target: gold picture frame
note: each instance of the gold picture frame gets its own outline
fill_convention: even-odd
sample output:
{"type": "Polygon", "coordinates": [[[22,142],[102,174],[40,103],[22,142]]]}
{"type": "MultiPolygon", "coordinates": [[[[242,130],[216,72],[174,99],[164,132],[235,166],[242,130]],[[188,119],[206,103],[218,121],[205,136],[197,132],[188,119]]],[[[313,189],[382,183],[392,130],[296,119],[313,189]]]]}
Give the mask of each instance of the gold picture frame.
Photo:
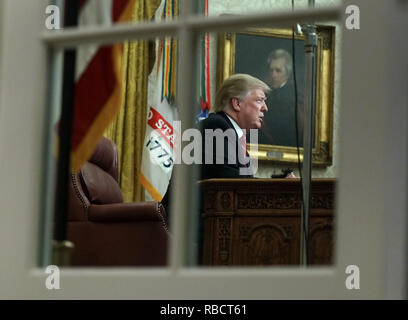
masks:
{"type": "MultiPolygon", "coordinates": [[[[235,73],[247,73],[264,80],[265,75],[260,71],[263,67],[268,71],[267,55],[273,48],[286,47],[288,52],[292,52],[292,29],[252,28],[242,32],[220,34],[218,38],[218,70],[217,89],[226,78],[235,73]]],[[[315,95],[316,99],[315,122],[314,140],[312,153],[314,166],[330,166],[332,162],[333,136],[333,106],[334,84],[334,61],[335,27],[331,26],[317,26],[318,43],[316,59],[316,86],[315,95]]],[[[259,160],[266,160],[283,164],[298,163],[297,146],[266,144],[259,142],[257,150],[255,155],[249,143],[249,151],[252,156],[257,156],[259,160]]],[[[302,71],[301,59],[305,52],[303,41],[303,36],[295,35],[296,74],[302,71]]],[[[298,92],[304,89],[304,81],[297,81],[298,92]]],[[[302,162],[303,147],[301,148],[300,157],[302,162]]]]}

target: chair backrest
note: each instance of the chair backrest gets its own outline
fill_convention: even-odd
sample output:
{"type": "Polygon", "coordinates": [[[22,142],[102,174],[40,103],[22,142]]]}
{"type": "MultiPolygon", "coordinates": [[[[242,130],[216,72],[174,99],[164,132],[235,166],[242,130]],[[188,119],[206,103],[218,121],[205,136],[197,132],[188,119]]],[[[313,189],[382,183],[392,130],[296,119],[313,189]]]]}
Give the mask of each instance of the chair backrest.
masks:
{"type": "Polygon", "coordinates": [[[89,200],[90,204],[104,204],[119,203],[123,202],[122,193],[118,183],[118,153],[115,144],[110,140],[102,136],[89,161],[82,166],[80,173],[81,185],[85,194],[89,200]]]}
{"type": "Polygon", "coordinates": [[[114,143],[107,138],[102,137],[89,160],[82,167],[79,173],[71,174],[70,202],[69,220],[81,220],[85,219],[89,205],[94,204],[102,204],[123,203],[123,197],[118,181],[118,152],[114,143]]]}
{"type": "Polygon", "coordinates": [[[102,137],[99,142],[89,160],[89,162],[94,164],[102,169],[106,172],[110,174],[118,182],[118,153],[117,148],[114,142],[109,139],[105,137],[102,137]]]}

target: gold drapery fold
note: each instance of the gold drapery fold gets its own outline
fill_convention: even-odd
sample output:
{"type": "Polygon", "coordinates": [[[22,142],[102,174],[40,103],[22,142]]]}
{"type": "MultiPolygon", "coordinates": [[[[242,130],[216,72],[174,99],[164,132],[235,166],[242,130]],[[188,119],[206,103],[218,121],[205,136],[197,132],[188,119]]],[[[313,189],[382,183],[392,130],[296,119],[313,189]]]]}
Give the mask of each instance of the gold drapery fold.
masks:
{"type": "MultiPolygon", "coordinates": [[[[144,190],[139,181],[139,176],[146,125],[147,99],[147,92],[148,76],[151,70],[154,52],[151,47],[153,45],[147,41],[124,42],[123,49],[123,79],[122,104],[116,117],[105,131],[104,135],[115,142],[117,146],[119,155],[119,182],[125,202],[138,202],[144,200],[144,190]]],[[[160,0],[138,0],[135,4],[135,8],[132,17],[132,21],[137,21],[150,20],[160,4],[160,0]]]]}

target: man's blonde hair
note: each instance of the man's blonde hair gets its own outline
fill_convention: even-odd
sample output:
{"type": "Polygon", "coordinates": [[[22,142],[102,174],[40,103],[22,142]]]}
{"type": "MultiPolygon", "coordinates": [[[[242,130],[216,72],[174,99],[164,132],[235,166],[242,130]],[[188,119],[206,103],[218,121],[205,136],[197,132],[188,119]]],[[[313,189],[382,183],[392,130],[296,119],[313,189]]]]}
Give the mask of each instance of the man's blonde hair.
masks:
{"type": "Polygon", "coordinates": [[[251,91],[255,89],[261,89],[267,94],[271,89],[267,84],[260,80],[254,77],[247,74],[234,74],[225,80],[221,86],[217,91],[215,100],[214,109],[215,112],[221,111],[228,107],[231,100],[233,98],[245,99],[249,93],[251,91]]]}

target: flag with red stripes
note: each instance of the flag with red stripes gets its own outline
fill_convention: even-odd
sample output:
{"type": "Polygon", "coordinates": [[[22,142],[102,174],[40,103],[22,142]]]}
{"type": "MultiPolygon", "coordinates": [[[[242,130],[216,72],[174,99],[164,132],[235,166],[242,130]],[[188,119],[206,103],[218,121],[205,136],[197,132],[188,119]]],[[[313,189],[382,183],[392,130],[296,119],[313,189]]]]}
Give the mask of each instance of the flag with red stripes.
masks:
{"type": "MultiPolygon", "coordinates": [[[[122,99],[122,43],[108,46],[99,46],[91,45],[79,47],[77,51],[75,98],[71,156],[71,171],[78,171],[84,162],[88,160],[105,129],[114,118],[121,105],[122,99]]],[[[108,25],[121,22],[130,21],[133,13],[136,0],[80,0],[80,9],[78,22],[79,26],[96,25],[108,25]]]]}

